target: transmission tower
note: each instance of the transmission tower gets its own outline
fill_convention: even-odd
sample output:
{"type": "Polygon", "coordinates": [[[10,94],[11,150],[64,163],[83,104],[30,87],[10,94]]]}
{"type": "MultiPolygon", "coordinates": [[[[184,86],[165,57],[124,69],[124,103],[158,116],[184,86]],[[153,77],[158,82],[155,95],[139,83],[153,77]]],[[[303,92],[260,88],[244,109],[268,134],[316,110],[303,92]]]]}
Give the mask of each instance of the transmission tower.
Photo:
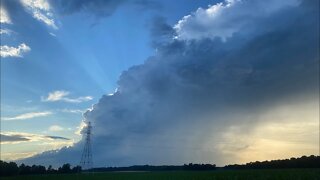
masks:
{"type": "Polygon", "coordinates": [[[80,165],[82,168],[83,169],[91,169],[93,166],[92,156],[91,147],[91,128],[92,130],[91,122],[89,121],[86,128],[86,131],[83,133],[85,137],[85,142],[84,147],[81,158],[80,165]]]}

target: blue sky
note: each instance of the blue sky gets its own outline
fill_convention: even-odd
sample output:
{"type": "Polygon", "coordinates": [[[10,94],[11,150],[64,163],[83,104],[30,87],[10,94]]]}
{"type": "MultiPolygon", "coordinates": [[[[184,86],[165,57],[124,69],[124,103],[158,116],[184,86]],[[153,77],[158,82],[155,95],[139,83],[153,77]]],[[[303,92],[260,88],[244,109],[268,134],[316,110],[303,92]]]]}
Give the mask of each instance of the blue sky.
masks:
{"type": "Polygon", "coordinates": [[[226,164],[312,154],[317,151],[316,141],[317,137],[318,99],[319,82],[317,76],[319,59],[318,49],[318,17],[311,16],[319,11],[314,4],[301,0],[269,1],[250,1],[180,0],[176,1],[144,0],[102,1],[26,0],[1,0],[1,132],[3,143],[1,149],[2,159],[13,160],[33,156],[25,162],[47,164],[60,164],[60,160],[73,154],[70,163],[79,162],[82,141],[80,131],[88,120],[93,123],[95,135],[95,161],[97,165],[164,164],[177,164],[193,162],[226,164]],[[266,151],[279,146],[279,152],[266,151]],[[105,150],[111,153],[107,156],[102,156],[105,150]],[[54,155],[47,152],[59,149],[54,155]],[[299,131],[300,127],[304,127],[305,131],[299,131]],[[66,139],[48,137],[58,136],[66,139]]]}

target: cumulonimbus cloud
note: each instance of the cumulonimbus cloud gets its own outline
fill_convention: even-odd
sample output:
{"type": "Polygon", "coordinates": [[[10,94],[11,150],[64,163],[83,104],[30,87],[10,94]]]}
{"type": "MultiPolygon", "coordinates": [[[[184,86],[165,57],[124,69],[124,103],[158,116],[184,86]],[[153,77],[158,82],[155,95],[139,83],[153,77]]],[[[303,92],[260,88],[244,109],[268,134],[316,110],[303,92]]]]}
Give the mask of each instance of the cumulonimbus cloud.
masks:
{"type": "Polygon", "coordinates": [[[28,52],[32,49],[24,43],[23,43],[21,44],[17,47],[8,46],[6,45],[0,46],[0,55],[2,58],[11,57],[19,57],[19,58],[23,57],[23,54],[28,52]]]}
{"type": "Polygon", "coordinates": [[[91,96],[83,96],[75,98],[72,98],[68,97],[70,93],[71,92],[60,90],[56,91],[54,91],[49,93],[47,97],[41,97],[42,101],[47,102],[51,102],[62,101],[72,103],[79,103],[92,100],[94,98],[91,96]]]}
{"type": "Polygon", "coordinates": [[[215,38],[220,38],[224,41],[232,36],[236,33],[253,33],[258,30],[256,26],[261,18],[271,15],[291,7],[295,7],[299,5],[300,0],[286,0],[280,2],[276,0],[264,1],[265,2],[251,1],[234,0],[230,1],[226,1],[215,4],[206,9],[200,8],[195,12],[191,14],[184,17],[173,27],[177,32],[176,38],[188,40],[192,39],[215,38]]]}
{"type": "Polygon", "coordinates": [[[50,115],[54,113],[50,112],[51,111],[44,111],[42,112],[33,112],[21,114],[13,117],[2,117],[1,120],[6,121],[20,120],[33,119],[31,118],[45,117],[50,115]]]}
{"type": "MultiPolygon", "coordinates": [[[[319,95],[319,67],[318,2],[314,1],[299,1],[297,5],[294,1],[272,1],[272,8],[285,7],[280,11],[261,11],[259,16],[244,16],[250,19],[235,19],[240,10],[254,9],[268,3],[264,1],[244,1],[234,10],[227,10],[227,22],[223,23],[219,27],[230,24],[234,27],[242,27],[228,35],[220,34],[214,29],[216,21],[209,21],[205,18],[204,27],[201,27],[202,19],[196,18],[186,19],[180,30],[174,28],[170,29],[162,23],[159,31],[154,27],[155,34],[174,32],[169,40],[156,42],[158,52],[141,65],[134,66],[123,72],[119,79],[117,91],[111,95],[105,95],[89,110],[84,115],[86,122],[90,121],[93,126],[93,157],[96,166],[115,165],[119,166],[137,164],[180,164],[192,162],[204,162],[221,164],[239,162],[239,156],[235,156],[234,152],[251,154],[247,152],[259,153],[253,149],[261,149],[260,153],[271,144],[256,136],[245,136],[253,131],[258,132],[257,128],[270,122],[288,127],[292,122],[297,127],[307,121],[311,124],[319,119],[315,115],[319,108],[313,105],[318,103],[319,95]],[[199,33],[204,30],[202,35],[171,38],[184,31],[199,33]],[[242,25],[243,21],[249,22],[250,26],[242,25]],[[190,26],[191,21],[195,24],[194,29],[190,26]],[[216,35],[222,38],[209,38],[216,35]],[[257,148],[255,142],[261,142],[257,148]],[[291,106],[302,103],[299,107],[291,106]]],[[[24,160],[24,162],[39,163],[46,159],[48,164],[58,164],[67,159],[71,163],[77,163],[82,151],[84,139],[72,147],[64,148],[57,152],[49,151],[24,160]]],[[[313,141],[317,135],[308,134],[312,140],[290,146],[283,146],[268,157],[287,156],[290,151],[301,152],[304,146],[312,147],[309,153],[318,151],[313,141]]],[[[277,136],[283,138],[270,142],[290,142],[289,137],[277,136]]],[[[303,132],[310,133],[311,126],[303,132]]],[[[210,6],[205,11],[213,11],[210,6]]]]}

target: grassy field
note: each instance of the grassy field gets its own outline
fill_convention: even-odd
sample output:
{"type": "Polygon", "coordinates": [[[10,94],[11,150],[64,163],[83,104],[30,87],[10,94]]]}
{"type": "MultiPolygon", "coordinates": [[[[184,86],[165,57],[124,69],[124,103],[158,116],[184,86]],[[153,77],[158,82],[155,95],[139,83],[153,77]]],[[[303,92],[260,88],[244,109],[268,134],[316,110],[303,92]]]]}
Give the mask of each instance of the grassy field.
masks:
{"type": "Polygon", "coordinates": [[[285,169],[283,170],[223,170],[204,172],[177,171],[173,172],[108,172],[104,173],[80,174],[73,174],[51,175],[22,176],[1,178],[3,180],[38,180],[42,179],[49,180],[84,180],[88,179],[93,180],[320,180],[320,169],[285,169]]]}

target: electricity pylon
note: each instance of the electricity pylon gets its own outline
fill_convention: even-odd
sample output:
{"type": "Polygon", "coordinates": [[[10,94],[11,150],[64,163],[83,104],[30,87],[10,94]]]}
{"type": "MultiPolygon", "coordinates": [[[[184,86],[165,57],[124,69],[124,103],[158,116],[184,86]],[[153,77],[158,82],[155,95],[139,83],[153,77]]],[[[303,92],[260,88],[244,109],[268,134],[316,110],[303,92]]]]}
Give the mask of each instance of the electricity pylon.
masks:
{"type": "Polygon", "coordinates": [[[87,130],[83,133],[85,137],[85,143],[81,158],[80,165],[81,166],[83,170],[87,170],[92,168],[93,166],[92,156],[91,147],[91,128],[92,130],[91,122],[88,122],[86,129],[87,130]]]}

